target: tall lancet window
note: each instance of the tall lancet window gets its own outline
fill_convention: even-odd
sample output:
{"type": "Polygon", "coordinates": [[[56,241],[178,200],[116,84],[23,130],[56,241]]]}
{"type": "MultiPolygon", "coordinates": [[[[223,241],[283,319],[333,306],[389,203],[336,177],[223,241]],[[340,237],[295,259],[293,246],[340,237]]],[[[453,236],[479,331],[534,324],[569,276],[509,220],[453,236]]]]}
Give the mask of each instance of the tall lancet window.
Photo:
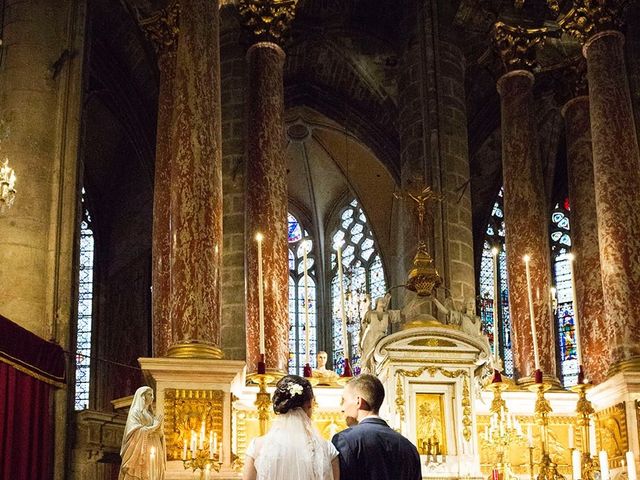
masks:
{"type": "Polygon", "coordinates": [[[569,256],[571,245],[569,215],[569,202],[567,198],[562,204],[556,204],[551,217],[551,249],[554,281],[555,285],[554,311],[557,328],[557,340],[559,348],[561,381],[565,387],[577,384],[578,367],[575,332],[575,323],[573,305],[573,296],[570,261],[569,256]]]}
{"type": "Polygon", "coordinates": [[[312,367],[315,367],[317,319],[316,284],[317,279],[315,264],[314,243],[311,239],[309,234],[302,226],[296,217],[289,213],[288,217],[289,267],[289,373],[302,375],[304,366],[306,362],[306,326],[308,314],[310,346],[309,359],[312,367]],[[305,296],[305,274],[304,249],[306,244],[307,258],[306,264],[307,272],[307,292],[305,296]]]}
{"type": "MultiPolygon", "coordinates": [[[[369,305],[369,298],[372,302],[385,295],[387,287],[381,258],[376,247],[373,234],[368,224],[366,215],[355,198],[339,213],[338,226],[330,238],[332,247],[341,243],[344,288],[350,360],[355,374],[359,373],[361,352],[358,345],[361,319],[369,305]]],[[[336,251],[332,248],[331,259],[331,288],[333,355],[334,369],[341,374],[344,367],[344,357],[341,308],[341,295],[338,277],[337,256],[336,251]]]]}
{"type": "Polygon", "coordinates": [[[481,262],[480,275],[480,310],[483,331],[488,336],[493,349],[494,342],[493,325],[496,318],[498,322],[498,337],[500,349],[500,355],[504,363],[504,373],[513,377],[514,369],[511,334],[512,334],[508,298],[507,267],[506,262],[505,233],[503,201],[503,189],[501,189],[495,202],[487,226],[481,262]],[[492,249],[498,249],[498,289],[499,301],[495,301],[493,256],[492,249]]]}
{"type": "Polygon", "coordinates": [[[92,221],[86,206],[85,192],[83,188],[82,195],[83,216],[80,226],[78,297],[76,343],[75,410],[81,410],[89,408],[89,401],[91,373],[91,359],[94,277],[94,249],[95,245],[92,221]]]}

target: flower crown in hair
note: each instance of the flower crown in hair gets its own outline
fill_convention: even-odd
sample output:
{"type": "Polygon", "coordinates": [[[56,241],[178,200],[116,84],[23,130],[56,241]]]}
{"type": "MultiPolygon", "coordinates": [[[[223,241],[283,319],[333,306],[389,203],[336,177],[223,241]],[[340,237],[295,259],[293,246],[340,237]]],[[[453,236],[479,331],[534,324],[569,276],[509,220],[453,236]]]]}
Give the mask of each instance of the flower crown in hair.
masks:
{"type": "Polygon", "coordinates": [[[296,383],[288,383],[290,384],[286,387],[291,397],[293,397],[297,395],[302,395],[303,391],[303,387],[300,385],[296,383]]]}

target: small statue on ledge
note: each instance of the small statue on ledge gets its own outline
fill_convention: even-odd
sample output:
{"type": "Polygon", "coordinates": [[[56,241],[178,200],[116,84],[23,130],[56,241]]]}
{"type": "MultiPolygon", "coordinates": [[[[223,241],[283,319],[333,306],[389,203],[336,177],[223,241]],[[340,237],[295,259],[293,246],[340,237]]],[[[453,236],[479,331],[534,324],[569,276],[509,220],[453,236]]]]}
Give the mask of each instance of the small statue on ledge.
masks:
{"type": "Polygon", "coordinates": [[[320,385],[335,385],[339,377],[337,373],[333,371],[326,368],[326,364],[328,357],[326,351],[319,351],[316,356],[317,362],[317,368],[312,370],[312,377],[318,379],[320,385]]]}

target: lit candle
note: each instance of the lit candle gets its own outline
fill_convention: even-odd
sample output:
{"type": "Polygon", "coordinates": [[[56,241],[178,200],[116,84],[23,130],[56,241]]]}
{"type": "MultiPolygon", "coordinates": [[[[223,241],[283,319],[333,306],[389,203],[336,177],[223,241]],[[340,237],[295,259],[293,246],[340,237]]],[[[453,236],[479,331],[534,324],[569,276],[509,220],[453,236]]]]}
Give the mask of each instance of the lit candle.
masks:
{"type": "Polygon", "coordinates": [[[531,329],[533,340],[534,356],[535,370],[540,370],[537,336],[536,331],[534,311],[531,283],[529,263],[530,263],[530,256],[525,254],[524,258],[526,275],[527,289],[528,298],[529,306],[529,313],[530,317],[531,329]]]}
{"type": "Polygon", "coordinates": [[[209,459],[213,459],[214,455],[214,451],[213,436],[213,432],[211,431],[209,431],[209,459]]]}
{"type": "Polygon", "coordinates": [[[205,421],[203,421],[201,427],[199,438],[199,449],[202,450],[204,449],[205,431],[205,421]]]}
{"type": "Polygon", "coordinates": [[[308,283],[308,273],[307,256],[308,242],[305,238],[302,243],[303,251],[303,260],[304,282],[304,303],[305,325],[305,340],[306,364],[310,364],[310,331],[309,308],[308,283]]]}
{"type": "Polygon", "coordinates": [[[149,480],[155,480],[155,458],[156,454],[155,447],[151,447],[150,450],[150,454],[149,475],[149,480]]]}
{"type": "Polygon", "coordinates": [[[599,452],[599,459],[601,474],[601,480],[610,480],[610,473],[609,469],[608,456],[606,451],[603,450],[599,452]]]}
{"type": "Polygon", "coordinates": [[[182,455],[182,460],[186,460],[187,456],[187,441],[188,440],[184,439],[182,455]]]}
{"type": "Polygon", "coordinates": [[[582,360],[581,343],[580,336],[578,304],[577,299],[576,286],[576,282],[574,268],[574,263],[575,257],[573,254],[569,254],[569,260],[571,280],[572,292],[572,301],[574,317],[574,329],[575,333],[576,353],[578,364],[580,367],[582,364],[582,360]]]}
{"type": "Polygon", "coordinates": [[[571,425],[569,426],[568,437],[568,443],[569,449],[573,449],[574,447],[574,429],[573,425],[571,425]]]}
{"type": "Polygon", "coordinates": [[[499,319],[500,291],[500,287],[498,283],[498,249],[494,247],[491,251],[493,258],[493,280],[494,284],[493,301],[493,338],[494,356],[496,368],[498,368],[499,354],[499,344],[498,327],[499,319]]]}
{"type": "Polygon", "coordinates": [[[213,443],[213,447],[214,453],[217,449],[218,440],[217,436],[217,432],[214,432],[213,443]]]}
{"type": "Polygon", "coordinates": [[[590,452],[591,456],[595,456],[597,448],[596,439],[596,430],[595,423],[593,419],[590,420],[589,429],[589,444],[590,452]]]}
{"type": "Polygon", "coordinates": [[[533,447],[533,439],[532,426],[530,425],[527,426],[527,431],[528,447],[531,448],[533,447]]]}
{"type": "Polygon", "coordinates": [[[572,459],[573,479],[578,480],[582,478],[581,467],[581,454],[580,450],[576,449],[572,451],[572,459]]]}
{"type": "Polygon", "coordinates": [[[218,461],[219,463],[223,463],[223,442],[220,442],[219,447],[219,457],[218,461]]]}
{"type": "Polygon", "coordinates": [[[627,451],[625,455],[627,463],[628,473],[627,471],[628,476],[628,480],[637,480],[637,476],[635,460],[634,455],[632,451],[627,451]]]}
{"type": "Polygon", "coordinates": [[[261,355],[265,355],[265,337],[264,314],[264,291],[263,282],[262,259],[262,242],[264,237],[261,233],[257,233],[256,235],[258,259],[258,285],[259,307],[259,347],[261,355]]]}
{"type": "Polygon", "coordinates": [[[192,456],[192,458],[195,458],[196,445],[197,445],[196,435],[195,431],[192,430],[191,433],[191,443],[190,448],[192,456]]]}
{"type": "Polygon", "coordinates": [[[336,244],[337,257],[338,279],[340,290],[341,317],[342,321],[342,331],[343,343],[344,357],[345,359],[349,358],[349,350],[347,330],[347,323],[345,305],[345,300],[343,280],[342,263],[341,243],[336,244]]]}

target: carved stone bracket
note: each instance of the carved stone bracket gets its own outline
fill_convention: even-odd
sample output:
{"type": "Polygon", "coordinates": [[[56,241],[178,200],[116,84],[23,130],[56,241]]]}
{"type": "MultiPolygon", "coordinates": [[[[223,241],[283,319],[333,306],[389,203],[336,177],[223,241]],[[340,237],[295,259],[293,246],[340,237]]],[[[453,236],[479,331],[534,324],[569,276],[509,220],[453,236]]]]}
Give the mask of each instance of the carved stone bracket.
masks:
{"type": "Polygon", "coordinates": [[[575,37],[583,43],[592,36],[600,32],[608,30],[621,30],[623,26],[623,10],[626,2],[621,0],[574,0],[573,8],[558,22],[563,31],[570,35],[575,37]]]}
{"type": "Polygon", "coordinates": [[[267,42],[280,43],[294,18],[298,0],[239,0],[238,6],[238,10],[245,26],[251,33],[255,42],[267,42]]]}
{"type": "Polygon", "coordinates": [[[549,32],[548,28],[531,29],[527,29],[520,26],[512,26],[499,21],[494,24],[491,34],[491,39],[493,47],[500,57],[506,71],[521,70],[533,70],[538,67],[536,59],[536,49],[543,44],[549,32]]]}
{"type": "Polygon", "coordinates": [[[179,21],[180,3],[176,0],[169,5],[146,19],[139,19],[139,24],[147,37],[152,42],[158,54],[164,50],[169,50],[176,44],[179,30],[179,21]]]}
{"type": "Polygon", "coordinates": [[[625,403],[621,402],[596,413],[596,422],[597,430],[600,442],[600,450],[606,451],[612,463],[618,462],[623,459],[625,454],[629,449],[629,443],[627,429],[627,423],[625,403]]]}
{"type": "Polygon", "coordinates": [[[426,371],[432,377],[439,373],[448,378],[454,379],[459,377],[463,377],[462,397],[462,414],[463,436],[466,441],[470,441],[471,437],[472,414],[471,407],[471,400],[468,371],[463,369],[452,370],[448,370],[442,367],[432,366],[426,366],[413,370],[399,369],[395,371],[396,381],[396,390],[395,395],[396,411],[400,418],[401,422],[404,422],[406,415],[405,408],[404,389],[402,377],[416,378],[421,376],[426,371]]]}

